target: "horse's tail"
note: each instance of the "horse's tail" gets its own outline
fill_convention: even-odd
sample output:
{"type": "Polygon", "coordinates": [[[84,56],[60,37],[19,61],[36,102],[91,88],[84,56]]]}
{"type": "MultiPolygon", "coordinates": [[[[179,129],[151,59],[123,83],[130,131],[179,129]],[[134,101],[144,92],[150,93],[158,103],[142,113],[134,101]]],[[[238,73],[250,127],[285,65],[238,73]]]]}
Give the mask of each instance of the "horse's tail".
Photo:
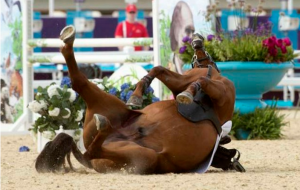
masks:
{"type": "Polygon", "coordinates": [[[72,152],[74,156],[77,160],[79,162],[84,166],[88,168],[92,168],[91,162],[82,154],[75,143],[76,142],[73,142],[72,147],[72,152]]]}
{"type": "Polygon", "coordinates": [[[66,158],[71,170],[74,170],[70,160],[70,153],[72,152],[76,159],[83,165],[89,168],[92,168],[90,161],[86,158],[83,155],[78,149],[76,144],[73,139],[70,135],[63,133],[59,133],[54,140],[50,141],[46,144],[44,148],[37,158],[36,160],[35,167],[38,173],[54,172],[60,170],[63,165],[64,167],[65,160],[66,158]]]}

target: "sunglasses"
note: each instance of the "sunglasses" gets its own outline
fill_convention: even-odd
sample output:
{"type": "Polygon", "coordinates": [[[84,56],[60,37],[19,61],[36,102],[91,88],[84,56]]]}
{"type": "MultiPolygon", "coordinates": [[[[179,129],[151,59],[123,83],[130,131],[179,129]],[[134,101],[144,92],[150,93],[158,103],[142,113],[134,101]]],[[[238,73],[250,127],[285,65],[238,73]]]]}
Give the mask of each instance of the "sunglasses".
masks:
{"type": "Polygon", "coordinates": [[[135,14],[137,12],[132,11],[128,13],[132,14],[135,14]]]}

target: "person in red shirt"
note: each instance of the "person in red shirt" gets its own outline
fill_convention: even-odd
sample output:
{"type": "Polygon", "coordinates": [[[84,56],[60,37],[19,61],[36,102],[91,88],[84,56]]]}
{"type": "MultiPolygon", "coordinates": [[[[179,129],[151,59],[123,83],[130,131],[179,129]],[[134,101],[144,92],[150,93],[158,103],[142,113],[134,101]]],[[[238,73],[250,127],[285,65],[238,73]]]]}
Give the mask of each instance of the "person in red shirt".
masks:
{"type": "MultiPolygon", "coordinates": [[[[118,24],[115,31],[115,38],[136,38],[149,37],[146,27],[142,24],[136,21],[136,17],[137,9],[135,5],[133,4],[129,4],[126,8],[126,20],[118,24]]],[[[141,51],[143,48],[142,46],[136,46],[135,49],[135,51],[141,51]]],[[[145,47],[144,46],[144,50],[148,50],[149,48],[150,47],[145,47]]],[[[123,47],[119,47],[120,50],[123,50],[123,47]]]]}

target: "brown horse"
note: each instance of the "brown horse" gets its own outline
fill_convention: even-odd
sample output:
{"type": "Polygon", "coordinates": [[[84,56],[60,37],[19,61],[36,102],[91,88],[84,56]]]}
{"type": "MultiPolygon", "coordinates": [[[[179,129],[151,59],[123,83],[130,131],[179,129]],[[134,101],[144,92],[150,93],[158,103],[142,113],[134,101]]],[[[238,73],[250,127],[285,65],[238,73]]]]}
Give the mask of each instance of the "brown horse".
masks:
{"type": "MultiPolygon", "coordinates": [[[[67,151],[73,151],[75,156],[84,166],[92,168],[101,173],[113,171],[119,171],[123,168],[130,172],[141,174],[158,173],[167,173],[172,172],[176,173],[193,171],[200,167],[210,157],[216,143],[219,127],[216,123],[223,124],[232,118],[234,107],[235,91],[233,83],[220,75],[218,69],[203,50],[203,38],[196,34],[192,45],[195,49],[194,68],[182,75],[170,71],[160,66],[152,69],[147,76],[137,83],[135,91],[127,104],[137,106],[141,104],[143,89],[150,85],[152,78],[158,78],[177,96],[177,100],[167,100],[154,103],[138,111],[131,110],[118,98],[101,90],[87,79],[79,70],[73,53],[74,27],[67,27],[62,31],[61,38],[65,43],[61,50],[68,67],[73,89],[85,100],[87,106],[84,127],[83,138],[86,151],[83,155],[73,146],[69,146],[69,150],[64,150],[59,157],[65,157],[67,151]],[[195,122],[186,118],[178,111],[179,105],[190,105],[197,91],[208,95],[212,103],[210,111],[214,113],[215,120],[210,118],[195,122]],[[209,64],[213,66],[208,69],[209,64]]],[[[38,171],[45,171],[44,165],[39,162],[49,162],[49,159],[41,159],[49,153],[52,160],[58,159],[51,155],[53,146],[49,146],[42,151],[37,160],[36,167],[38,171]]],[[[67,139],[66,135],[62,135],[54,140],[55,147],[62,147],[63,139],[67,139]]],[[[235,155],[235,151],[228,151],[229,158],[226,166],[214,164],[220,168],[229,169],[230,159],[235,155]]],[[[53,171],[53,168],[46,168],[46,171],[53,171]]],[[[60,164],[51,164],[56,166],[60,164]]]]}

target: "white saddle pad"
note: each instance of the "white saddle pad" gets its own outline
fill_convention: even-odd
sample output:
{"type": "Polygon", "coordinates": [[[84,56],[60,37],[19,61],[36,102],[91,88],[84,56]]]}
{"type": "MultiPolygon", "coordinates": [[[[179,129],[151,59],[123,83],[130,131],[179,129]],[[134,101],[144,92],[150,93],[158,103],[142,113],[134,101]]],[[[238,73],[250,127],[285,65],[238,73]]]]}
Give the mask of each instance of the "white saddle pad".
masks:
{"type": "Polygon", "coordinates": [[[207,171],[211,164],[215,153],[218,147],[220,139],[228,134],[231,130],[232,125],[232,121],[228,121],[222,125],[222,131],[220,135],[217,135],[217,137],[215,145],[212,154],[211,152],[211,156],[206,159],[199,167],[200,168],[197,168],[195,172],[198,173],[205,173],[207,171]]]}

